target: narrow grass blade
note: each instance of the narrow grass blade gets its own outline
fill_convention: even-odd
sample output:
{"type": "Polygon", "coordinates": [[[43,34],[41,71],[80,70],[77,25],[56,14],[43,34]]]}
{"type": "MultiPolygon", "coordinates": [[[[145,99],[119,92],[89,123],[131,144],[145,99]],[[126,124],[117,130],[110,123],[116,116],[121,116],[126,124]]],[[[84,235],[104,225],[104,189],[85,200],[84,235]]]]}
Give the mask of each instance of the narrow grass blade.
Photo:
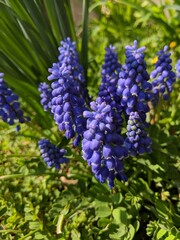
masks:
{"type": "Polygon", "coordinates": [[[86,78],[87,80],[87,76],[88,60],[88,12],[89,4],[89,0],[83,0],[83,9],[82,26],[83,29],[82,34],[82,39],[81,54],[81,58],[82,64],[84,68],[85,79],[86,78]]]}

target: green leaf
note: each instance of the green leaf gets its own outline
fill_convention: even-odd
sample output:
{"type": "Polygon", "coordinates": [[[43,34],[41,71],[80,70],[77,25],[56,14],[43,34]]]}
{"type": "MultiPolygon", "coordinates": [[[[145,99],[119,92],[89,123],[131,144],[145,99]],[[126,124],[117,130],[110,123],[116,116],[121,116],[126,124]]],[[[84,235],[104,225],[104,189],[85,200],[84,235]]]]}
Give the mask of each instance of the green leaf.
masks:
{"type": "Polygon", "coordinates": [[[0,210],[0,216],[2,216],[6,213],[7,209],[7,207],[1,207],[0,210]]]}
{"type": "Polygon", "coordinates": [[[176,235],[176,239],[180,239],[180,230],[176,235]]]}
{"type": "Polygon", "coordinates": [[[175,240],[175,236],[173,235],[169,235],[169,236],[164,239],[166,240],[175,240]]]}
{"type": "Polygon", "coordinates": [[[114,194],[112,197],[112,203],[115,204],[120,204],[122,202],[123,198],[122,194],[120,193],[116,193],[118,194],[114,194]]]}
{"type": "Polygon", "coordinates": [[[88,12],[89,4],[89,0],[83,0],[83,18],[82,23],[83,21],[82,26],[83,26],[82,39],[81,55],[81,59],[84,70],[85,77],[87,80],[87,76],[88,60],[88,12]]]}
{"type": "Polygon", "coordinates": [[[171,228],[171,234],[176,235],[178,232],[177,228],[175,226],[171,228]]]}
{"type": "Polygon", "coordinates": [[[155,203],[156,209],[156,210],[160,216],[166,219],[167,221],[169,218],[169,208],[167,207],[165,202],[157,199],[155,203]]]}
{"type": "Polygon", "coordinates": [[[35,235],[35,239],[46,239],[46,236],[40,233],[41,232],[36,232],[35,235]]]}
{"type": "Polygon", "coordinates": [[[40,229],[40,223],[37,221],[33,221],[35,222],[29,222],[29,228],[32,230],[36,229],[40,229]]]}
{"type": "Polygon", "coordinates": [[[125,224],[126,226],[128,222],[127,213],[127,209],[123,207],[119,207],[115,209],[114,208],[112,215],[113,213],[113,216],[116,222],[120,224],[125,224]]]}
{"type": "Polygon", "coordinates": [[[160,229],[157,234],[157,239],[161,239],[161,237],[163,237],[167,232],[167,230],[165,229],[160,229]]]}
{"type": "Polygon", "coordinates": [[[138,180],[138,184],[140,188],[140,191],[143,193],[147,193],[151,195],[153,194],[153,192],[148,185],[148,184],[144,179],[140,178],[138,180]]]}
{"type": "Polygon", "coordinates": [[[176,213],[174,213],[172,217],[173,217],[173,219],[174,223],[178,226],[180,226],[180,215],[176,213]]]}
{"type": "Polygon", "coordinates": [[[53,34],[54,35],[57,42],[58,45],[60,38],[61,40],[61,33],[60,28],[58,24],[58,19],[55,3],[55,1],[51,0],[52,1],[47,0],[45,1],[44,2],[44,3],[46,10],[47,11],[50,23],[53,34]]]}
{"type": "Polygon", "coordinates": [[[136,220],[133,225],[135,229],[136,232],[139,230],[140,224],[139,220],[136,220]]]}
{"type": "Polygon", "coordinates": [[[129,228],[129,232],[130,236],[128,239],[128,240],[132,240],[134,238],[135,232],[136,232],[134,227],[132,227],[134,226],[130,224],[128,228],[129,228]]]}
{"type": "Polygon", "coordinates": [[[123,238],[121,239],[124,239],[124,235],[128,233],[128,227],[127,229],[126,225],[122,224],[117,230],[116,228],[116,232],[112,234],[109,234],[110,238],[111,239],[116,240],[120,240],[122,236],[123,238]]]}
{"type": "MultiPolygon", "coordinates": [[[[37,219],[37,217],[31,213],[26,213],[25,218],[26,221],[33,221],[37,219]]],[[[31,211],[32,213],[32,208],[31,211]]]]}
{"type": "Polygon", "coordinates": [[[100,218],[97,224],[99,226],[97,227],[104,228],[112,221],[108,218],[100,218]]]}
{"type": "Polygon", "coordinates": [[[28,175],[29,171],[29,170],[26,166],[22,166],[20,169],[20,173],[25,174],[23,175],[28,175]]]}
{"type": "Polygon", "coordinates": [[[164,172],[165,171],[160,165],[156,164],[151,164],[151,162],[147,159],[139,159],[137,160],[138,162],[139,163],[155,172],[159,174],[160,171],[164,172]]]}
{"type": "Polygon", "coordinates": [[[104,218],[110,216],[112,211],[111,212],[111,208],[107,205],[103,205],[105,206],[99,206],[96,210],[96,216],[101,217],[99,218],[104,218]]]}
{"type": "Polygon", "coordinates": [[[71,232],[71,239],[76,240],[80,240],[81,239],[81,235],[80,232],[79,232],[75,229],[74,228],[71,232]]]}

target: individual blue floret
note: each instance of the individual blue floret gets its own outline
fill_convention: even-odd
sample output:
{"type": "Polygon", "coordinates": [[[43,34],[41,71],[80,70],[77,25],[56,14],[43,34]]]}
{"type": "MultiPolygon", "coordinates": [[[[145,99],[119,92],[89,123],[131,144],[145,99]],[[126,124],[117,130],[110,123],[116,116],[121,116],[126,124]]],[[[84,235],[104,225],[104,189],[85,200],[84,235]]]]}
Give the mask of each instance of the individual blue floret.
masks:
{"type": "Polygon", "coordinates": [[[69,160],[65,157],[63,156],[66,154],[66,150],[64,149],[60,149],[58,148],[47,139],[43,139],[38,142],[38,143],[41,155],[48,167],[55,167],[58,171],[60,168],[61,164],[66,163],[68,163],[69,160]]]}
{"type": "Polygon", "coordinates": [[[151,90],[152,88],[151,83],[148,82],[149,78],[149,75],[146,70],[146,63],[144,60],[144,53],[145,47],[137,48],[137,41],[135,40],[133,46],[127,46],[126,49],[125,53],[126,57],[126,63],[123,67],[123,70],[120,72],[119,77],[117,90],[117,94],[121,97],[121,105],[123,108],[126,115],[130,115],[132,111],[136,111],[144,115],[150,110],[148,106],[148,101],[152,99],[151,90]]]}
{"type": "Polygon", "coordinates": [[[114,180],[115,178],[123,180],[127,180],[124,172],[123,161],[128,155],[127,150],[124,145],[124,141],[123,137],[118,134],[117,130],[117,126],[112,116],[112,107],[105,102],[102,102],[102,98],[98,97],[95,102],[91,102],[91,107],[92,111],[84,111],[84,117],[87,118],[87,130],[83,133],[82,147],[83,157],[88,163],[91,167],[92,171],[97,179],[103,184],[107,179],[110,189],[114,186],[114,180]]]}
{"type": "Polygon", "coordinates": [[[131,114],[130,114],[127,126],[127,134],[126,132],[127,137],[125,141],[126,145],[127,148],[132,156],[135,156],[138,152],[138,154],[151,153],[151,145],[152,141],[151,140],[147,135],[146,130],[145,132],[145,127],[144,123],[141,118],[138,112],[131,112],[131,114]]]}
{"type": "Polygon", "coordinates": [[[158,60],[155,65],[155,69],[152,71],[150,75],[152,80],[152,90],[154,95],[153,104],[154,105],[156,105],[158,103],[159,97],[161,97],[162,96],[164,100],[167,100],[169,96],[169,93],[171,93],[173,88],[173,84],[176,80],[176,75],[172,70],[171,61],[172,63],[171,57],[170,59],[171,54],[172,53],[168,52],[168,46],[165,46],[163,50],[162,50],[157,53],[158,57],[158,60]]]}
{"type": "Polygon", "coordinates": [[[180,59],[179,59],[176,64],[176,68],[175,66],[176,70],[176,75],[179,80],[180,76],[180,59]]]}
{"type": "MultiPolygon", "coordinates": [[[[19,97],[15,94],[13,92],[6,84],[3,79],[4,75],[3,73],[0,73],[0,117],[2,120],[10,125],[12,125],[16,122],[23,123],[31,120],[30,119],[29,117],[24,117],[23,111],[21,110],[19,101],[19,97]]],[[[18,126],[18,130],[20,129],[18,126]]]]}
{"type": "Polygon", "coordinates": [[[49,81],[56,80],[51,84],[52,90],[52,98],[51,105],[52,103],[51,111],[58,126],[60,131],[64,131],[67,139],[75,138],[74,139],[73,145],[76,146],[79,144],[81,137],[86,126],[86,121],[83,116],[83,111],[87,110],[85,100],[87,91],[86,93],[84,86],[85,82],[82,66],[80,65],[75,43],[68,38],[61,42],[61,47],[59,48],[60,54],[58,58],[59,62],[54,64],[52,68],[48,69],[51,74],[48,78],[49,81]]]}
{"type": "Polygon", "coordinates": [[[50,111],[51,109],[52,92],[52,90],[51,88],[47,83],[43,82],[41,84],[40,82],[38,89],[40,93],[41,100],[40,102],[44,109],[44,111],[50,111]]]}

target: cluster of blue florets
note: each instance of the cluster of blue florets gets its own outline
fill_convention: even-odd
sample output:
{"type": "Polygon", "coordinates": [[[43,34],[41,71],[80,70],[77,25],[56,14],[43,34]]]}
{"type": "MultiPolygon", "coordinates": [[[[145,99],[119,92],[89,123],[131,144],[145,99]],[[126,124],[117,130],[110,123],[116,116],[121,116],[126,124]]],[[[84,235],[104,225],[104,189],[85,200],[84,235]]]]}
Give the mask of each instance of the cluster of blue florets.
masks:
{"type": "Polygon", "coordinates": [[[65,157],[63,156],[66,154],[66,150],[64,149],[60,149],[53,144],[47,139],[43,139],[38,142],[38,143],[41,155],[48,167],[54,167],[58,170],[60,169],[60,165],[66,163],[68,163],[69,160],[65,157]]]}
{"type": "Polygon", "coordinates": [[[102,65],[102,69],[101,73],[102,77],[101,84],[100,84],[98,96],[100,97],[97,101],[105,102],[111,106],[111,117],[113,117],[113,121],[116,122],[117,126],[119,125],[119,129],[121,129],[120,127],[122,123],[122,118],[121,114],[122,112],[122,108],[120,104],[119,103],[120,101],[120,97],[116,94],[117,83],[122,66],[121,65],[118,61],[118,57],[114,46],[110,45],[111,46],[105,49],[106,51],[104,60],[104,64],[102,65]]]}
{"type": "Polygon", "coordinates": [[[134,46],[127,46],[125,53],[126,57],[126,61],[119,75],[118,85],[117,90],[117,94],[121,97],[120,104],[123,109],[123,111],[127,120],[127,136],[125,140],[125,143],[130,155],[135,156],[136,154],[149,153],[151,148],[151,141],[149,141],[144,129],[147,127],[146,119],[146,115],[150,110],[148,102],[152,100],[152,92],[151,94],[152,86],[149,81],[150,77],[146,69],[146,63],[144,59],[144,55],[145,47],[137,48],[137,41],[134,41],[134,46]],[[143,144],[144,140],[147,142],[143,144]]]}
{"type": "Polygon", "coordinates": [[[139,48],[137,48],[137,41],[134,41],[134,45],[132,46],[127,46],[126,49],[125,53],[126,57],[126,63],[123,67],[123,71],[120,72],[119,77],[117,90],[117,94],[121,97],[121,101],[120,103],[123,108],[125,113],[129,116],[130,115],[132,111],[136,111],[140,113],[140,115],[143,115],[149,111],[148,103],[151,99],[151,90],[152,88],[151,83],[148,82],[149,78],[149,75],[146,70],[146,64],[144,60],[144,55],[145,47],[139,48]]]}
{"type": "MultiPolygon", "coordinates": [[[[1,73],[0,74],[0,116],[2,120],[10,125],[12,125],[19,122],[19,123],[23,123],[31,120],[30,119],[29,117],[24,117],[23,111],[22,111],[20,107],[19,98],[6,84],[3,78],[5,74],[1,73]]],[[[18,131],[20,128],[18,124],[17,129],[18,131]]]]}
{"type": "Polygon", "coordinates": [[[127,134],[126,132],[127,137],[125,141],[126,146],[131,155],[131,156],[135,156],[137,153],[141,155],[142,154],[147,153],[151,153],[151,139],[147,136],[147,132],[145,130],[145,126],[144,122],[138,113],[139,112],[131,112],[127,123],[127,134]]]}
{"type": "Polygon", "coordinates": [[[84,111],[84,117],[87,118],[87,130],[83,133],[82,147],[83,157],[88,163],[91,167],[93,172],[98,180],[103,183],[107,180],[111,189],[114,185],[114,180],[116,176],[119,179],[125,180],[127,179],[124,172],[123,163],[123,159],[128,156],[127,150],[124,145],[124,140],[122,136],[117,132],[117,127],[116,123],[113,118],[112,113],[112,109],[111,105],[106,104],[106,102],[102,102],[102,98],[98,97],[95,102],[91,102],[91,111],[84,111]]]}
{"type": "MultiPolygon", "coordinates": [[[[78,54],[74,43],[68,38],[61,42],[60,53],[58,60],[49,70],[50,74],[48,80],[52,81],[51,88],[48,93],[53,95],[49,98],[45,92],[42,97],[46,98],[41,102],[46,109],[50,108],[55,120],[58,125],[60,131],[64,131],[66,138],[70,139],[73,138],[73,146],[77,147],[82,139],[82,156],[91,167],[92,171],[97,179],[102,183],[108,181],[109,187],[113,188],[115,179],[126,181],[127,179],[124,170],[124,160],[129,156],[134,156],[138,154],[151,153],[151,140],[148,136],[146,129],[148,125],[146,121],[146,115],[150,110],[148,102],[153,102],[159,92],[163,93],[164,99],[167,91],[172,92],[172,84],[175,80],[175,75],[172,70],[170,56],[166,48],[158,53],[159,59],[155,66],[155,70],[151,73],[151,77],[155,80],[150,84],[150,77],[146,69],[146,63],[144,59],[144,55],[145,47],[138,48],[136,40],[132,46],[127,46],[125,51],[126,59],[125,64],[122,66],[118,61],[117,53],[112,45],[106,49],[105,59],[102,68],[102,78],[97,99],[89,103],[90,98],[86,86],[86,82],[83,73],[83,69],[79,62],[78,54]],[[122,136],[122,126],[126,125],[126,136],[122,136]]],[[[56,155],[48,155],[49,148],[44,147],[42,151],[44,160],[53,166],[58,158],[56,155]]],[[[43,140],[40,144],[41,148],[47,144],[47,140],[43,140]]]]}
{"type": "Polygon", "coordinates": [[[40,102],[43,107],[44,111],[51,111],[51,106],[52,94],[52,90],[51,88],[47,83],[43,82],[41,84],[40,82],[38,89],[40,93],[41,100],[40,102]]]}
{"type": "Polygon", "coordinates": [[[105,98],[107,95],[107,98],[113,99],[117,97],[115,95],[116,91],[116,87],[119,74],[119,73],[121,70],[121,65],[118,61],[118,57],[114,47],[111,44],[110,47],[109,47],[105,49],[106,51],[104,62],[103,66],[102,64],[102,68],[101,75],[102,73],[102,78],[100,86],[98,95],[105,98]]]}
{"type": "Polygon", "coordinates": [[[165,46],[163,50],[162,50],[157,53],[158,59],[158,60],[155,65],[155,69],[151,72],[151,79],[153,79],[152,84],[153,89],[152,89],[154,96],[154,102],[153,100],[154,105],[158,103],[159,97],[161,97],[165,100],[167,100],[169,96],[169,93],[171,93],[173,88],[173,84],[176,80],[176,75],[174,71],[172,71],[171,61],[172,62],[171,57],[170,59],[171,54],[168,50],[168,46],[165,46]]]}
{"type": "Polygon", "coordinates": [[[79,143],[81,139],[85,126],[86,122],[83,116],[83,111],[86,110],[86,104],[85,100],[87,92],[84,87],[85,86],[85,82],[82,65],[80,65],[75,43],[68,38],[66,40],[61,42],[61,47],[59,48],[60,54],[58,58],[59,62],[53,64],[52,68],[49,68],[49,72],[52,74],[48,77],[48,80],[53,81],[51,85],[52,89],[51,112],[53,113],[55,121],[59,128],[59,130],[64,132],[67,139],[73,138],[73,145],[76,147],[79,143]]]}

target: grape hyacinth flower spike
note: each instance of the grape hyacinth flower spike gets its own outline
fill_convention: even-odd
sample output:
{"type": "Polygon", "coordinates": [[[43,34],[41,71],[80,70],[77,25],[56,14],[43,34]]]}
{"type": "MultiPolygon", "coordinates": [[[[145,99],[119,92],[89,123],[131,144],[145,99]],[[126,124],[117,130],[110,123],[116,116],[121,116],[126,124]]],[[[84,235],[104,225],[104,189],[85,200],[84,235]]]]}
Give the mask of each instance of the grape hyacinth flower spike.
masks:
{"type": "MultiPolygon", "coordinates": [[[[10,125],[14,125],[13,124],[18,122],[20,123],[24,123],[31,120],[30,119],[29,117],[24,117],[23,111],[21,110],[19,101],[19,97],[9,88],[8,87],[3,79],[4,75],[3,73],[0,73],[0,116],[2,120],[10,125]]],[[[20,126],[19,125],[16,128],[18,132],[20,130],[20,126]]]]}
{"type": "Polygon", "coordinates": [[[86,121],[83,116],[83,111],[87,110],[86,106],[85,97],[86,92],[84,89],[85,81],[82,67],[79,63],[78,52],[77,54],[75,42],[73,42],[68,38],[61,42],[61,46],[59,48],[60,54],[58,58],[58,63],[54,63],[52,67],[48,70],[51,74],[48,78],[48,80],[53,81],[51,85],[52,89],[51,113],[53,113],[55,121],[58,126],[60,131],[64,131],[67,139],[74,138],[73,145],[76,147],[79,143],[86,126],[86,121]]]}
{"type": "Polygon", "coordinates": [[[126,46],[126,52],[125,50],[126,59],[126,63],[123,67],[123,70],[120,72],[119,77],[118,84],[117,93],[121,98],[121,104],[124,109],[125,114],[129,116],[132,111],[136,111],[140,113],[140,115],[143,115],[149,111],[148,102],[149,101],[150,101],[152,97],[151,92],[152,87],[150,82],[148,82],[149,78],[150,78],[148,73],[146,69],[146,63],[144,60],[144,55],[145,47],[137,48],[137,41],[135,40],[133,46],[126,46]]]}
{"type": "Polygon", "coordinates": [[[113,120],[112,113],[112,107],[105,102],[104,103],[100,97],[98,97],[95,102],[91,102],[91,107],[92,111],[84,111],[84,117],[87,118],[87,130],[83,133],[82,147],[83,157],[88,163],[91,167],[92,171],[97,179],[102,183],[103,183],[107,180],[110,188],[114,187],[114,178],[120,179],[126,181],[127,179],[124,172],[123,161],[128,155],[126,148],[124,146],[124,139],[116,132],[117,126],[113,120]]]}
{"type": "Polygon", "coordinates": [[[144,55],[145,47],[137,48],[137,41],[135,40],[133,46],[127,46],[125,51],[126,59],[126,63],[123,67],[123,69],[120,73],[118,83],[117,93],[121,98],[120,102],[123,109],[128,122],[127,129],[127,137],[125,141],[127,147],[131,155],[141,154],[143,152],[150,152],[150,148],[151,142],[145,133],[144,129],[148,126],[146,122],[146,115],[150,110],[148,103],[152,98],[151,90],[152,88],[151,83],[148,82],[150,78],[148,73],[146,69],[146,63],[144,59],[144,55]],[[133,125],[133,121],[136,121],[137,126],[131,126],[131,121],[133,125]],[[140,131],[139,127],[135,129],[139,125],[144,132],[140,131]],[[146,142],[145,146],[141,143],[144,141],[146,142]]]}
{"type": "Polygon", "coordinates": [[[118,57],[114,47],[111,45],[105,49],[106,51],[105,57],[104,59],[104,63],[102,67],[101,76],[102,74],[102,79],[99,90],[98,96],[103,98],[106,102],[108,101],[112,101],[113,99],[116,101],[118,101],[116,91],[116,87],[120,70],[121,70],[121,65],[118,61],[118,57]]]}
{"type": "Polygon", "coordinates": [[[51,88],[47,83],[43,82],[41,84],[40,82],[38,89],[40,93],[41,100],[40,102],[44,109],[44,111],[50,111],[51,109],[52,92],[52,90],[51,88]]]}
{"type": "Polygon", "coordinates": [[[152,89],[154,96],[152,103],[155,105],[158,103],[160,97],[164,98],[162,99],[167,100],[169,96],[169,93],[171,93],[173,88],[173,84],[176,80],[176,75],[172,70],[171,61],[172,63],[171,57],[170,59],[171,54],[168,50],[168,46],[165,46],[163,50],[161,50],[157,53],[158,57],[158,60],[155,65],[155,69],[151,72],[151,79],[153,79],[152,84],[152,89]]]}
{"type": "Polygon", "coordinates": [[[137,153],[141,155],[142,154],[147,153],[151,153],[151,145],[152,141],[151,140],[147,135],[146,130],[145,132],[145,127],[144,123],[137,112],[131,112],[130,116],[129,117],[127,128],[127,131],[126,136],[127,134],[126,142],[126,146],[129,151],[131,155],[131,156],[135,156],[137,153]]]}
{"type": "Polygon", "coordinates": [[[58,148],[47,139],[43,139],[38,142],[38,143],[41,155],[47,165],[47,166],[51,167],[55,167],[58,171],[60,169],[60,165],[64,163],[68,163],[69,160],[65,157],[63,156],[66,154],[66,150],[64,149],[60,149],[58,148]]]}
{"type": "Polygon", "coordinates": [[[98,96],[100,97],[99,100],[101,99],[102,102],[107,102],[105,103],[111,105],[111,113],[114,120],[119,128],[120,129],[122,122],[122,118],[121,114],[122,112],[122,108],[120,104],[119,105],[120,99],[116,92],[118,77],[119,77],[119,73],[121,70],[121,65],[118,61],[118,57],[114,47],[111,44],[109,47],[105,48],[106,52],[105,54],[104,63],[102,66],[102,70],[101,72],[102,78],[99,90],[98,96]]]}

